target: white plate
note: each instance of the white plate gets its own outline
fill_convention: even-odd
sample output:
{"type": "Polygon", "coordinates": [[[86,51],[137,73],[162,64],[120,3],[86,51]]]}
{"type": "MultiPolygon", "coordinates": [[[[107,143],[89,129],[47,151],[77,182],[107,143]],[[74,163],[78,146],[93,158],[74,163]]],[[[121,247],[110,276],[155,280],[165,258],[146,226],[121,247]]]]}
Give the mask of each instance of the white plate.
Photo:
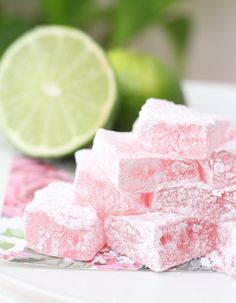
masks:
{"type": "Polygon", "coordinates": [[[1,265],[0,284],[4,294],[20,303],[27,303],[31,302],[44,303],[142,303],[146,302],[151,303],[171,303],[175,302],[182,303],[236,303],[236,289],[232,279],[222,274],[212,273],[165,273],[143,272],[128,272],[118,271],[108,272],[84,270],[85,271],[58,269],[50,269],[9,265],[5,263],[1,265]]]}
{"type": "MultiPolygon", "coordinates": [[[[0,303],[30,303],[32,302],[43,303],[141,303],[145,302],[152,303],[162,302],[169,303],[207,303],[211,302],[218,303],[236,303],[236,283],[230,278],[223,274],[211,273],[162,273],[160,274],[148,271],[146,272],[104,271],[53,269],[19,265],[0,261],[0,303]]],[[[186,81],[184,85],[185,94],[190,105],[207,112],[219,113],[233,120],[236,120],[236,86],[186,81]]],[[[11,158],[17,152],[0,136],[0,198],[2,198],[4,193],[4,188],[11,158]]]]}

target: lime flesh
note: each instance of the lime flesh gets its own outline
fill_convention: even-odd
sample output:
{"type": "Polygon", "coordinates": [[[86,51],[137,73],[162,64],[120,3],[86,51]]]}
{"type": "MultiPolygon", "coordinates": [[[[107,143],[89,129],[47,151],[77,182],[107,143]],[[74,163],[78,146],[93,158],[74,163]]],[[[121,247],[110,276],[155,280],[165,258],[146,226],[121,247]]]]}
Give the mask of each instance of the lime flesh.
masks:
{"type": "Polygon", "coordinates": [[[59,157],[69,154],[91,141],[97,129],[104,126],[108,123],[116,105],[116,84],[113,71],[102,49],[89,37],[79,30],[67,27],[57,26],[43,26],[28,32],[11,45],[4,55],[0,65],[0,116],[4,130],[12,142],[22,151],[32,156],[49,157],[59,157]]]}

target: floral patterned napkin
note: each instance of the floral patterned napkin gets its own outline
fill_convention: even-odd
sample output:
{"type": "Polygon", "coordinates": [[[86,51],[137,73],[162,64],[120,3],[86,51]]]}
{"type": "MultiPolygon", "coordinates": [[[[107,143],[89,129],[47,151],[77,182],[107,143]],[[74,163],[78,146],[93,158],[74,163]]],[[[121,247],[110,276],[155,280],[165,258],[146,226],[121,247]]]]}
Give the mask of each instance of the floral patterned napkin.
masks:
{"type": "Polygon", "coordinates": [[[49,184],[50,182],[59,180],[64,181],[72,181],[71,177],[68,172],[60,169],[51,164],[37,160],[29,158],[21,157],[15,157],[13,160],[11,169],[4,203],[3,214],[5,216],[11,217],[18,216],[23,216],[24,211],[26,204],[32,200],[35,191],[49,184]]]}

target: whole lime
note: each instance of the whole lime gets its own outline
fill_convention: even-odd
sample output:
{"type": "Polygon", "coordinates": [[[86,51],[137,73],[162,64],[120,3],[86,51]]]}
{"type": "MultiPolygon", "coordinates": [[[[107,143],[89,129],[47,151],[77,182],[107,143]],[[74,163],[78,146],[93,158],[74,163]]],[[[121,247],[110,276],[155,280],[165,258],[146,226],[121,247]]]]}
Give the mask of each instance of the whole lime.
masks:
{"type": "Polygon", "coordinates": [[[115,126],[115,130],[126,131],[131,130],[133,122],[138,118],[138,113],[141,107],[145,102],[147,98],[153,97],[165,99],[173,101],[179,104],[184,104],[184,97],[181,88],[179,79],[176,73],[163,63],[157,58],[149,55],[135,52],[130,50],[118,49],[113,49],[108,52],[108,56],[112,64],[116,74],[118,82],[120,102],[120,108],[115,126]]]}

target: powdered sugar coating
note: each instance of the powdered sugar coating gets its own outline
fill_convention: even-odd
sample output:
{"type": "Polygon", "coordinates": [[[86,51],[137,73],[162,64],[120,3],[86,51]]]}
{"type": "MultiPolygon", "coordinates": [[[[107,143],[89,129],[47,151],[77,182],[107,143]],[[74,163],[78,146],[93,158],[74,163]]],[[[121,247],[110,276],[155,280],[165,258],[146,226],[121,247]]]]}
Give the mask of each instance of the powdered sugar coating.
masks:
{"type": "Polygon", "coordinates": [[[35,197],[32,203],[28,205],[27,211],[40,211],[44,212],[53,217],[56,222],[62,225],[72,228],[85,228],[91,225],[97,218],[95,210],[90,207],[85,207],[81,208],[73,204],[72,205],[73,191],[73,185],[69,183],[63,182],[57,181],[59,182],[53,182],[46,187],[41,190],[35,192],[35,197]]]}
{"type": "Polygon", "coordinates": [[[230,127],[229,125],[228,135],[228,139],[229,141],[232,140],[236,139],[236,124],[231,122],[230,127]]]}
{"type": "Polygon", "coordinates": [[[224,214],[221,215],[228,216],[231,212],[231,218],[234,211],[236,211],[236,185],[235,185],[223,189],[222,192],[221,197],[218,199],[221,199],[225,209],[224,214]]]}
{"type": "Polygon", "coordinates": [[[143,264],[156,271],[162,271],[192,259],[203,255],[215,248],[216,230],[215,224],[210,224],[204,221],[200,221],[196,219],[171,214],[155,213],[150,213],[145,215],[133,216],[113,216],[106,219],[105,226],[105,230],[107,237],[108,245],[114,250],[126,255],[135,261],[143,264]]]}
{"type": "Polygon", "coordinates": [[[215,120],[216,116],[210,115],[188,107],[184,105],[176,105],[175,103],[162,99],[151,98],[146,101],[145,105],[141,108],[140,116],[145,117],[159,121],[163,121],[163,120],[167,121],[175,126],[176,123],[198,123],[204,125],[215,124],[215,120]]]}
{"type": "Polygon", "coordinates": [[[226,273],[231,276],[236,277],[236,220],[227,220],[219,223],[217,230],[217,248],[211,253],[206,256],[214,270],[226,273]]]}
{"type": "Polygon", "coordinates": [[[150,153],[144,150],[140,142],[136,139],[132,133],[123,133],[101,129],[97,131],[93,146],[93,150],[98,162],[108,177],[119,191],[136,192],[136,191],[145,192],[154,192],[160,184],[180,181],[181,180],[188,180],[192,182],[205,182],[207,173],[207,167],[204,161],[190,160],[185,160],[179,159],[175,160],[167,158],[163,155],[155,153],[150,153]]]}
{"type": "Polygon", "coordinates": [[[76,153],[76,161],[77,165],[74,186],[74,203],[83,206],[92,206],[97,212],[100,218],[104,218],[112,214],[130,214],[146,212],[148,201],[148,195],[144,193],[123,193],[117,190],[113,184],[99,166],[92,150],[81,150],[76,153]]]}
{"type": "Polygon", "coordinates": [[[79,260],[91,260],[94,256],[105,244],[105,237],[103,227],[101,222],[97,216],[95,210],[90,207],[80,207],[72,204],[73,188],[71,184],[63,182],[53,182],[48,186],[41,190],[36,192],[34,200],[27,206],[25,213],[25,235],[27,246],[37,252],[52,256],[68,258],[79,260]]]}
{"type": "Polygon", "coordinates": [[[227,140],[227,130],[229,126],[229,122],[217,117],[208,115],[189,108],[182,105],[175,105],[174,103],[156,99],[149,99],[142,108],[133,130],[136,135],[143,143],[143,147],[149,151],[153,152],[157,152],[161,154],[167,154],[171,157],[175,158],[177,157],[189,159],[207,159],[215,147],[227,140]]]}
{"type": "Polygon", "coordinates": [[[212,176],[212,186],[215,188],[223,188],[231,186],[236,185],[236,139],[234,139],[217,148],[213,153],[211,157],[210,164],[213,173],[212,176]]]}
{"type": "Polygon", "coordinates": [[[198,218],[206,218],[215,221],[224,213],[226,212],[225,200],[221,198],[222,192],[217,192],[213,193],[211,188],[204,184],[200,183],[194,184],[181,182],[183,183],[178,183],[174,186],[166,186],[159,190],[154,193],[151,205],[151,211],[159,211],[169,213],[175,213],[179,214],[192,215],[198,218]]]}

